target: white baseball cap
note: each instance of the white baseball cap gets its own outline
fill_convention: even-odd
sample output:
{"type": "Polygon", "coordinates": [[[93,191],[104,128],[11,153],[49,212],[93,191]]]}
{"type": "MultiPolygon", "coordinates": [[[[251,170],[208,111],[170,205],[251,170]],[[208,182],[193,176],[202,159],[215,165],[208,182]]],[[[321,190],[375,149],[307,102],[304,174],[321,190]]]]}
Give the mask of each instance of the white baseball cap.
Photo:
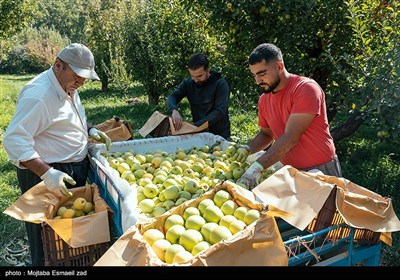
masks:
{"type": "Polygon", "coordinates": [[[77,43],[73,43],[60,51],[57,56],[59,58],[70,66],[73,71],[79,76],[88,79],[100,80],[97,74],[94,70],[95,66],[94,57],[91,51],[85,45],[77,43]]]}

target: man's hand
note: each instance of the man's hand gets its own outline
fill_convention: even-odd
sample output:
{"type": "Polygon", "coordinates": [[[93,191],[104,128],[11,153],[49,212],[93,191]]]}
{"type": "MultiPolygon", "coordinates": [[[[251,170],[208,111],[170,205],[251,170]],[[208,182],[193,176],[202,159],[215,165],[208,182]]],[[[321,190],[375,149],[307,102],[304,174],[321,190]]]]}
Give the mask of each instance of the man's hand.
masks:
{"type": "Polygon", "coordinates": [[[182,127],[183,123],[183,120],[178,110],[173,110],[172,113],[172,119],[175,129],[178,130],[182,127]]]}
{"type": "Polygon", "coordinates": [[[55,169],[52,167],[47,171],[40,177],[44,182],[44,183],[48,189],[52,191],[56,191],[58,188],[64,195],[68,195],[70,194],[67,190],[67,188],[65,184],[65,182],[67,182],[72,185],[75,185],[76,183],[72,177],[65,173],[55,169]]]}
{"type": "Polygon", "coordinates": [[[252,189],[259,184],[259,181],[262,175],[263,174],[261,174],[264,169],[264,167],[257,161],[255,161],[247,170],[238,181],[238,183],[244,184],[250,191],[252,189]]]}
{"type": "Polygon", "coordinates": [[[111,145],[111,140],[104,132],[97,129],[93,127],[89,131],[89,136],[90,136],[96,140],[101,142],[105,144],[106,146],[107,151],[110,149],[111,145]]]}
{"type": "Polygon", "coordinates": [[[232,159],[242,163],[245,161],[250,153],[250,147],[247,145],[243,145],[238,148],[237,149],[235,154],[232,158],[232,159]]]}

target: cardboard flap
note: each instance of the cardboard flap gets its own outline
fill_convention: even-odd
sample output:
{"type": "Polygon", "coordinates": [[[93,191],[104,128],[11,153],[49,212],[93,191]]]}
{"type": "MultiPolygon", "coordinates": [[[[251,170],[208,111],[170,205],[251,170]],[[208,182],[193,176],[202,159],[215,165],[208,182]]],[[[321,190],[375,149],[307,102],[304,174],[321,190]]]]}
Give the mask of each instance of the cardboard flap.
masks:
{"type": "Polygon", "coordinates": [[[178,130],[176,130],[173,124],[172,118],[171,117],[169,118],[171,134],[174,135],[181,135],[185,134],[196,133],[206,130],[208,127],[208,122],[203,123],[202,125],[198,127],[194,125],[184,121],[181,128],[178,130]]]}
{"type": "Polygon", "coordinates": [[[334,185],[327,182],[323,182],[296,169],[290,166],[285,166],[273,174],[251,191],[266,205],[271,205],[291,214],[293,214],[282,217],[286,222],[303,231],[308,225],[317,215],[332,190],[334,185]]]}
{"type": "Polygon", "coordinates": [[[145,137],[149,134],[166,118],[169,118],[158,111],[155,111],[142,127],[142,128],[139,129],[139,134],[143,137],[145,137]]]}

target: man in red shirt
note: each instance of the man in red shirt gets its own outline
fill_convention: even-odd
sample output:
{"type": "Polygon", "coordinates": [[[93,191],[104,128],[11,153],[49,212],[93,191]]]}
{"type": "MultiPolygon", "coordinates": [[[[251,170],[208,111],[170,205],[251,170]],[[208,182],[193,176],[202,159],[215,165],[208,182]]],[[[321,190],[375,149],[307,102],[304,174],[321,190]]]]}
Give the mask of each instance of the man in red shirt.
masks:
{"type": "Polygon", "coordinates": [[[280,161],[283,165],[290,165],[300,170],[318,169],[325,174],[340,177],[342,176],[340,165],[337,157],[333,140],[329,130],[329,126],[326,113],[325,94],[318,84],[312,79],[290,73],[286,70],[281,50],[276,45],[264,43],[255,48],[249,57],[249,68],[257,84],[262,87],[263,92],[258,102],[258,123],[260,127],[259,133],[246,145],[237,150],[237,160],[244,161],[249,153],[253,153],[268,148],[248,169],[243,175],[239,181],[250,189],[256,186],[259,182],[262,170],[280,161]]]}

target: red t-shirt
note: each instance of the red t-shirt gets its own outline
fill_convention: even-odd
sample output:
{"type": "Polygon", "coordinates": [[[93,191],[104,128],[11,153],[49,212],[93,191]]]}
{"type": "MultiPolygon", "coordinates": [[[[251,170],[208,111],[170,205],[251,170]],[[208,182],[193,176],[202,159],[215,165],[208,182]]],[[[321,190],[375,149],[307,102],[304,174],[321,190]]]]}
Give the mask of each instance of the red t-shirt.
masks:
{"type": "Polygon", "coordinates": [[[259,98],[258,105],[258,123],[262,128],[271,128],[275,140],[284,134],[286,123],[291,113],[311,113],[316,114],[316,117],[300,138],[298,142],[286,155],[281,161],[285,165],[290,165],[298,169],[312,167],[323,164],[332,160],[335,154],[335,147],[329,131],[329,126],[326,112],[325,95],[323,91],[317,83],[311,79],[292,74],[287,85],[279,92],[275,94],[264,94],[259,98]]]}

